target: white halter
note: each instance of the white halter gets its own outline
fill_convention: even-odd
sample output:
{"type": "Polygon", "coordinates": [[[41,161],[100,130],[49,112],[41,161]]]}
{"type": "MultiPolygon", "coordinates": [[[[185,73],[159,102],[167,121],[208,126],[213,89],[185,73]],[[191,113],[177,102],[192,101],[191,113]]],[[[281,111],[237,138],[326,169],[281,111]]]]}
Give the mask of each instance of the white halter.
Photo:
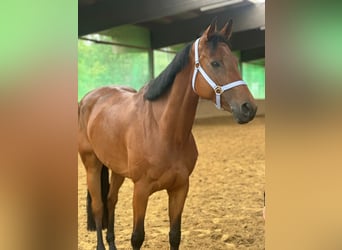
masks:
{"type": "Polygon", "coordinates": [[[206,73],[202,67],[201,67],[199,62],[198,47],[199,42],[200,38],[198,38],[195,42],[195,67],[192,79],[192,87],[195,93],[196,93],[195,86],[195,82],[198,71],[199,71],[208,83],[213,89],[216,95],[216,107],[221,110],[221,99],[220,97],[223,92],[227,90],[235,87],[241,85],[246,85],[246,83],[242,80],[235,81],[222,86],[217,85],[206,73]]]}

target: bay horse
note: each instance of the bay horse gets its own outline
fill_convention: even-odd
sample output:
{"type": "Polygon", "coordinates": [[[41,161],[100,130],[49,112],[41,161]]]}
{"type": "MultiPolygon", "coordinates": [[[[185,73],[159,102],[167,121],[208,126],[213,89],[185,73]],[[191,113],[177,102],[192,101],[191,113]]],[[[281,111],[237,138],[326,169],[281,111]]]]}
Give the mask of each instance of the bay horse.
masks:
{"type": "Polygon", "coordinates": [[[231,112],[238,123],[247,123],[254,118],[257,108],[254,99],[245,82],[241,80],[237,59],[233,55],[228,45],[232,30],[232,20],[226,23],[221,30],[217,30],[215,19],[195,42],[186,46],[157,78],[152,80],[138,91],[127,87],[119,87],[107,86],[96,89],[85,95],[79,104],[79,140],[78,149],[87,174],[88,197],[87,202],[88,230],[97,231],[97,250],[105,250],[102,233],[102,229],[108,228],[106,238],[111,250],[116,249],[114,231],[114,218],[119,189],[126,177],[134,182],[133,203],[133,231],[131,237],[132,249],[140,249],[145,237],[144,222],[149,196],[156,191],[167,190],[169,207],[168,212],[170,224],[169,239],[170,249],[179,249],[181,238],[181,217],[189,186],[189,177],[193,170],[197,159],[198,153],[192,131],[193,124],[199,97],[213,101],[218,108],[231,112]],[[108,170],[111,169],[110,185],[108,170]]]}

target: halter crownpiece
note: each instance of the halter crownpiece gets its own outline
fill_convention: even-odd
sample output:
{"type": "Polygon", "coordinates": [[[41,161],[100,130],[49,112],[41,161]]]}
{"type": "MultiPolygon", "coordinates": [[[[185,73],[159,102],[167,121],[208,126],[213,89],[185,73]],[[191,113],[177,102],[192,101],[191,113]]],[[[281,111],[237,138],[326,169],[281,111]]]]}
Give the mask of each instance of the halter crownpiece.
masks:
{"type": "Polygon", "coordinates": [[[195,42],[195,67],[192,79],[192,87],[195,93],[196,93],[195,87],[195,83],[196,77],[198,72],[200,72],[204,78],[212,88],[214,91],[216,95],[216,107],[221,110],[221,99],[220,97],[223,92],[230,89],[240,85],[246,85],[246,83],[242,80],[235,81],[222,86],[218,85],[209,77],[201,66],[199,62],[198,47],[200,39],[199,37],[195,42]]]}

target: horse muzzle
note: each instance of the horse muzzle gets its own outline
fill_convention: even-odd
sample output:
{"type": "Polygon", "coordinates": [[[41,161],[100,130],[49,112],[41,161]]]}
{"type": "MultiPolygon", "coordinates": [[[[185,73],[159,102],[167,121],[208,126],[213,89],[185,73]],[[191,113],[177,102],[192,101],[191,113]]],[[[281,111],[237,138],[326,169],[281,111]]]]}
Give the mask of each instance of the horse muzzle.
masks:
{"type": "Polygon", "coordinates": [[[257,106],[256,105],[249,102],[246,102],[240,105],[232,106],[231,109],[233,116],[237,123],[242,124],[247,123],[252,120],[255,116],[257,110],[257,106]]]}

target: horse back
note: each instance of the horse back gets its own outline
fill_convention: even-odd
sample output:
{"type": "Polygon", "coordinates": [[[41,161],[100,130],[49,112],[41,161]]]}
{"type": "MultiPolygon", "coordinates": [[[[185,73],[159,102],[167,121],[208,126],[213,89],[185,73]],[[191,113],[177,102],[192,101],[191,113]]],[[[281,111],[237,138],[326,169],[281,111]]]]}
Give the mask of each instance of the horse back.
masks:
{"type": "Polygon", "coordinates": [[[127,87],[122,86],[105,86],[93,90],[88,93],[83,97],[79,103],[78,112],[79,120],[79,124],[80,128],[85,127],[89,120],[90,115],[93,114],[94,110],[98,110],[98,108],[104,108],[109,105],[113,104],[113,100],[120,102],[124,95],[130,94],[129,95],[133,94],[137,92],[135,89],[127,87]]]}

